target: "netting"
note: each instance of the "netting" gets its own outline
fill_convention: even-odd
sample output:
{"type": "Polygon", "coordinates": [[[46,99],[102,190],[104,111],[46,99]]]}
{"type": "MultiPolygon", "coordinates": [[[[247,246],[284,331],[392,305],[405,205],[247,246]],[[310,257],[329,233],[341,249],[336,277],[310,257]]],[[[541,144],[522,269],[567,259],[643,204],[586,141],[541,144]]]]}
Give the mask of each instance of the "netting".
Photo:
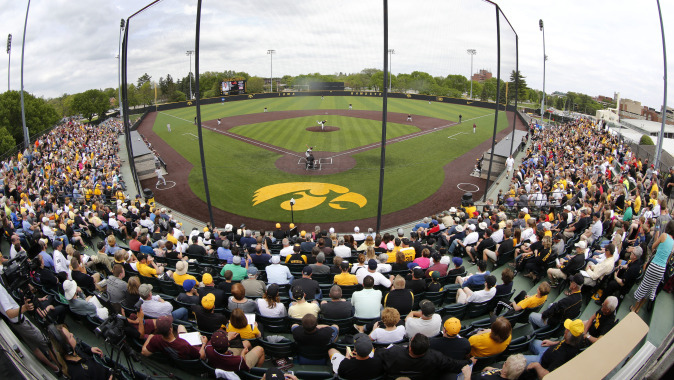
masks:
{"type": "MultiPolygon", "coordinates": [[[[192,191],[201,202],[206,201],[196,118],[196,81],[189,71],[195,72],[196,51],[191,57],[185,52],[198,50],[203,156],[213,208],[224,211],[216,215],[216,224],[250,218],[271,222],[334,223],[370,219],[376,215],[381,165],[382,108],[385,82],[389,82],[383,210],[385,227],[451,207],[464,191],[484,192],[484,179],[470,176],[476,158],[488,150],[495,125],[499,134],[515,120],[495,115],[498,42],[497,9],[493,3],[481,1],[422,2],[399,0],[388,2],[388,52],[384,43],[384,2],[341,1],[337,2],[257,1],[253,2],[205,1],[202,6],[199,49],[195,48],[196,4],[164,0],[130,19],[126,78],[131,86],[128,103],[153,111],[138,130],[166,165],[167,177],[178,188],[192,191]],[[471,74],[479,74],[472,83],[473,96],[470,100],[471,74]],[[290,215],[289,198],[297,200],[290,215]]],[[[501,79],[507,81],[516,64],[515,34],[507,23],[500,22],[502,63],[501,79]]],[[[195,217],[204,220],[202,204],[188,202],[186,197],[171,203],[171,191],[156,191],[159,201],[199,213],[195,217]]],[[[155,187],[155,178],[142,180],[144,187],[155,187]]],[[[139,176],[150,169],[140,168],[136,159],[139,176]]]]}

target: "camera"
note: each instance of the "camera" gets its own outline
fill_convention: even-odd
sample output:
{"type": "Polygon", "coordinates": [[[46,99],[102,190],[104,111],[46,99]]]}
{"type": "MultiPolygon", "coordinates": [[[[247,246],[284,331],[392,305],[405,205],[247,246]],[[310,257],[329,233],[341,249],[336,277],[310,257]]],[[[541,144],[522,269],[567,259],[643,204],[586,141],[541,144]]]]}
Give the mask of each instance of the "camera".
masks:
{"type": "Polygon", "coordinates": [[[26,285],[29,281],[30,275],[33,265],[28,259],[27,253],[24,251],[20,251],[13,259],[9,260],[4,269],[3,276],[4,283],[7,284],[7,289],[10,293],[20,289],[26,285]]]}
{"type": "Polygon", "coordinates": [[[125,324],[126,318],[120,315],[112,315],[105,321],[94,330],[94,331],[97,336],[102,338],[114,345],[118,345],[124,341],[125,337],[125,324]]]}

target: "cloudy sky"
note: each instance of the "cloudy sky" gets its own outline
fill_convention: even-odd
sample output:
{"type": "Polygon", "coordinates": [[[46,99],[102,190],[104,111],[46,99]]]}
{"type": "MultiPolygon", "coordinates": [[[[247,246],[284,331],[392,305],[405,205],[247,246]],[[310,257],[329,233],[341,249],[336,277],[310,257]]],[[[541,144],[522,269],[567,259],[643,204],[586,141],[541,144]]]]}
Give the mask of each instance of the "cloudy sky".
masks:
{"type": "MultiPolygon", "coordinates": [[[[541,89],[543,84],[543,44],[537,20],[544,19],[547,56],[546,92],[569,91],[611,96],[615,92],[658,109],[663,102],[663,71],[660,26],[655,1],[605,0],[582,1],[505,0],[498,2],[509,23],[501,17],[501,73],[505,78],[515,67],[515,39],[512,27],[519,37],[519,66],[530,87],[541,89]]],[[[366,68],[383,66],[382,1],[372,0],[314,1],[310,0],[203,0],[200,71],[227,70],[245,71],[253,75],[268,77],[272,68],[268,49],[277,50],[272,58],[274,77],[286,74],[356,72],[366,68]]],[[[117,87],[117,56],[120,19],[129,17],[150,0],[32,0],[28,20],[24,74],[25,89],[40,96],[51,97],[97,88],[117,87]]],[[[493,5],[479,0],[389,0],[389,47],[396,50],[391,63],[393,74],[419,70],[442,76],[453,74],[470,75],[471,65],[466,49],[477,49],[472,71],[484,68],[497,74],[496,15],[493,5]]],[[[133,82],[146,71],[155,81],[169,73],[175,78],[185,76],[190,70],[190,59],[184,52],[194,49],[196,0],[165,0],[131,19],[129,30],[129,81],[133,82]]],[[[11,62],[11,89],[19,89],[21,46],[27,0],[0,0],[0,36],[13,35],[11,62]]],[[[666,38],[670,45],[674,44],[674,2],[662,1],[666,38]]],[[[674,106],[674,54],[669,55],[669,106],[674,106]]],[[[0,64],[0,77],[7,78],[7,60],[0,64]]],[[[7,89],[3,78],[0,90],[7,89]]]]}

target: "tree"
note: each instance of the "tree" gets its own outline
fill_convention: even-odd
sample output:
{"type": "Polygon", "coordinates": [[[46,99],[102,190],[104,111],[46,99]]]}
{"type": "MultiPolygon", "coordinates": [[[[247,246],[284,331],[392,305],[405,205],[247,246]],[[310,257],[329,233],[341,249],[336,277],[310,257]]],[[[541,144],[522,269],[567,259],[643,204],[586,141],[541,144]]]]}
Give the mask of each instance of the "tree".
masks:
{"type": "Polygon", "coordinates": [[[6,127],[0,127],[0,152],[4,153],[13,151],[16,146],[16,142],[14,138],[11,134],[6,127]]]}
{"type": "Polygon", "coordinates": [[[255,76],[248,78],[247,85],[247,89],[248,93],[262,93],[264,90],[264,79],[261,78],[256,76],[255,76]]]}
{"type": "Polygon", "coordinates": [[[73,109],[78,113],[82,114],[84,118],[89,120],[91,122],[94,114],[98,114],[99,118],[99,122],[103,120],[107,111],[110,107],[110,103],[103,91],[96,89],[92,89],[81,93],[74,95],[73,102],[73,109]]]}
{"type": "Polygon", "coordinates": [[[138,90],[138,97],[139,103],[145,106],[150,105],[152,104],[154,96],[153,90],[150,82],[145,82],[138,90]]]}
{"type": "Polygon", "coordinates": [[[151,76],[146,73],[145,73],[140,77],[138,78],[137,82],[137,86],[140,87],[145,83],[151,81],[151,76]]]}
{"type": "Polygon", "coordinates": [[[644,134],[643,136],[642,134],[639,144],[642,145],[654,145],[654,143],[649,135],[644,134]]]}
{"type": "MultiPolygon", "coordinates": [[[[31,136],[35,135],[52,126],[58,122],[60,117],[55,108],[43,99],[34,97],[31,93],[24,92],[24,98],[26,125],[31,136]]],[[[0,95],[0,128],[5,128],[16,142],[24,142],[20,102],[20,93],[17,91],[9,91],[0,95]]]]}
{"type": "Polygon", "coordinates": [[[186,94],[181,91],[175,90],[171,95],[168,101],[175,102],[185,101],[187,98],[186,94]]]}
{"type": "Polygon", "coordinates": [[[518,101],[523,101],[527,99],[528,92],[527,89],[527,84],[524,76],[519,71],[513,70],[510,76],[509,86],[510,90],[514,92],[517,87],[517,97],[518,101]],[[515,83],[517,79],[518,83],[515,83]]]}
{"type": "Polygon", "coordinates": [[[468,79],[462,75],[448,75],[445,80],[445,85],[450,88],[457,90],[461,93],[469,91],[470,85],[468,79]]]}

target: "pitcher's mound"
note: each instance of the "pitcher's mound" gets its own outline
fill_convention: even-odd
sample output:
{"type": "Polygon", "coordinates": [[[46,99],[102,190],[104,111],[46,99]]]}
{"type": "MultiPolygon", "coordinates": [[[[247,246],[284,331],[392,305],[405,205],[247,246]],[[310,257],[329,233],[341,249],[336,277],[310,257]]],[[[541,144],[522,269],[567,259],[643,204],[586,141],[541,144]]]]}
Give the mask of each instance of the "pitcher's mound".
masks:
{"type": "Polygon", "coordinates": [[[327,125],[322,128],[319,126],[317,126],[307,127],[306,130],[312,132],[329,132],[338,131],[340,128],[332,126],[327,126],[327,125]]]}

